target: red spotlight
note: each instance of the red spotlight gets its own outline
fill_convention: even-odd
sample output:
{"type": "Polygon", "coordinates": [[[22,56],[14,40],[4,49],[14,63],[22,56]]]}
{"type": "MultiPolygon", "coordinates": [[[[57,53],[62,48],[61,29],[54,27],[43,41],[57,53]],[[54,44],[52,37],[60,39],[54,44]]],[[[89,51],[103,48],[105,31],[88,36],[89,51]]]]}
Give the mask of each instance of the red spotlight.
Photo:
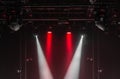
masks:
{"type": "Polygon", "coordinates": [[[51,62],[51,55],[52,43],[52,31],[48,31],[47,34],[46,47],[46,58],[48,62],[49,65],[51,62]]]}
{"type": "Polygon", "coordinates": [[[66,61],[67,60],[66,64],[67,62],[66,66],[68,66],[71,60],[72,56],[72,33],[70,31],[66,33],[66,44],[67,48],[66,53],[67,51],[66,55],[67,56],[66,59],[67,57],[66,61]]]}
{"type": "Polygon", "coordinates": [[[53,32],[51,31],[46,32],[49,34],[50,34],[53,32]]]}
{"type": "Polygon", "coordinates": [[[67,47],[67,51],[69,54],[72,50],[72,36],[71,32],[67,32],[66,39],[67,47]]]}
{"type": "Polygon", "coordinates": [[[71,34],[70,30],[69,32],[68,30],[67,34],[71,34]]]}

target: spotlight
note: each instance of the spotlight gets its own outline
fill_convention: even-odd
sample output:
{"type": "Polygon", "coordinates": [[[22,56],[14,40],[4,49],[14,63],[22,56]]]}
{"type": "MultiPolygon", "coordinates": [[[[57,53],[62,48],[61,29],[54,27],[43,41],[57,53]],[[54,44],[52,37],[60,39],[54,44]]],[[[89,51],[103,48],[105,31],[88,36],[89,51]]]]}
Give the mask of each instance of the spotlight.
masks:
{"type": "Polygon", "coordinates": [[[64,79],[79,79],[79,75],[80,65],[82,50],[82,46],[84,35],[82,35],[79,43],[74,55],[69,67],[65,76],[64,79]]]}
{"type": "Polygon", "coordinates": [[[47,34],[52,34],[52,28],[54,27],[50,26],[48,28],[47,34]]]}
{"type": "Polygon", "coordinates": [[[48,31],[46,37],[46,58],[48,62],[49,66],[51,64],[51,60],[52,52],[51,53],[52,49],[52,31],[48,31]]]}
{"type": "Polygon", "coordinates": [[[17,31],[23,26],[19,24],[20,23],[14,22],[10,24],[9,27],[10,29],[14,31],[17,31]]]}
{"type": "Polygon", "coordinates": [[[105,25],[98,21],[95,21],[95,26],[99,29],[103,31],[105,31],[105,25]]]}
{"type": "Polygon", "coordinates": [[[49,34],[50,34],[53,32],[51,31],[46,32],[49,34]]]}
{"type": "Polygon", "coordinates": [[[38,37],[38,35],[35,35],[35,37],[38,37]]]}
{"type": "Polygon", "coordinates": [[[68,25],[66,34],[71,34],[71,26],[69,26],[68,25]]]}
{"type": "Polygon", "coordinates": [[[73,49],[72,45],[73,47],[72,42],[72,35],[70,31],[69,31],[67,32],[66,33],[66,67],[68,67],[71,61],[73,53],[72,50],[73,49]]]}
{"type": "Polygon", "coordinates": [[[71,34],[70,30],[69,32],[68,30],[67,34],[71,34]]]}
{"type": "Polygon", "coordinates": [[[40,76],[39,74],[40,78],[41,79],[53,79],[53,77],[51,73],[48,65],[45,57],[43,53],[43,51],[41,47],[40,43],[38,39],[38,37],[36,37],[37,51],[38,57],[39,71],[40,76]]]}
{"type": "Polygon", "coordinates": [[[35,37],[38,37],[38,34],[37,33],[33,33],[34,38],[35,37]]]}

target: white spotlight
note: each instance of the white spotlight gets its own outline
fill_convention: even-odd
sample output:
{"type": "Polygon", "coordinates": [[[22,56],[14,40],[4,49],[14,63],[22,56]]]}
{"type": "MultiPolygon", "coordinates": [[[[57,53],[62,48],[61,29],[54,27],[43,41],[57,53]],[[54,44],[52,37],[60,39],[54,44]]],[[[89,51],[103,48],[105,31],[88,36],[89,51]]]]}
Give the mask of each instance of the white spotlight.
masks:
{"type": "Polygon", "coordinates": [[[84,36],[82,35],[79,43],[74,55],[70,65],[64,78],[65,79],[79,79],[80,63],[82,50],[82,45],[84,36]]]}
{"type": "Polygon", "coordinates": [[[17,23],[18,22],[14,22],[9,25],[9,26],[11,30],[16,31],[21,30],[19,29],[23,26],[17,23]]]}
{"type": "Polygon", "coordinates": [[[37,38],[39,36],[36,34],[34,34],[34,37],[37,38]]]}
{"type": "Polygon", "coordinates": [[[38,55],[38,59],[39,69],[40,79],[53,79],[52,75],[49,68],[46,60],[44,55],[40,44],[37,36],[36,36],[37,50],[38,55]]]}
{"type": "Polygon", "coordinates": [[[97,28],[103,31],[105,31],[105,27],[104,26],[101,22],[97,21],[95,21],[95,26],[96,24],[97,28]]]}

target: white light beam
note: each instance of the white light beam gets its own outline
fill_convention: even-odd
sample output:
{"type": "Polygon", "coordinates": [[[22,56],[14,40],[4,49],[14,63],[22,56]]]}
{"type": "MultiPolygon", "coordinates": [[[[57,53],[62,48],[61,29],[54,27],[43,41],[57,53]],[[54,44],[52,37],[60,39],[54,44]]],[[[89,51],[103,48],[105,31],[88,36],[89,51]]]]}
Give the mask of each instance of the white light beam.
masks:
{"type": "Polygon", "coordinates": [[[37,50],[38,55],[38,59],[39,69],[40,79],[53,79],[52,75],[49,68],[46,60],[44,55],[40,44],[37,36],[36,36],[37,50]]]}
{"type": "Polygon", "coordinates": [[[83,40],[84,36],[82,35],[78,46],[76,50],[72,60],[66,74],[64,78],[65,79],[79,79],[80,63],[81,59],[82,47],[83,40]]]}

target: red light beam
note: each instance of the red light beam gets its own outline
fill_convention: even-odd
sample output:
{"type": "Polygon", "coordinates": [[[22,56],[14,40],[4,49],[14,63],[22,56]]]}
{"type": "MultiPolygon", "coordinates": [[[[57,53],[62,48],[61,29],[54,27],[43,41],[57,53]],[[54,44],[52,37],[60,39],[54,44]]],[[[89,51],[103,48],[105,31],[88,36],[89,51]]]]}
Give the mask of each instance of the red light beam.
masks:
{"type": "Polygon", "coordinates": [[[67,63],[67,67],[68,66],[71,60],[72,56],[72,33],[71,32],[67,32],[66,35],[66,41],[67,51],[66,55],[67,53],[67,58],[66,56],[67,60],[66,58],[67,63]]]}
{"type": "Polygon", "coordinates": [[[49,31],[47,33],[46,46],[46,58],[48,62],[49,65],[51,63],[51,59],[52,53],[51,55],[52,43],[52,33],[53,32],[49,31]]]}

